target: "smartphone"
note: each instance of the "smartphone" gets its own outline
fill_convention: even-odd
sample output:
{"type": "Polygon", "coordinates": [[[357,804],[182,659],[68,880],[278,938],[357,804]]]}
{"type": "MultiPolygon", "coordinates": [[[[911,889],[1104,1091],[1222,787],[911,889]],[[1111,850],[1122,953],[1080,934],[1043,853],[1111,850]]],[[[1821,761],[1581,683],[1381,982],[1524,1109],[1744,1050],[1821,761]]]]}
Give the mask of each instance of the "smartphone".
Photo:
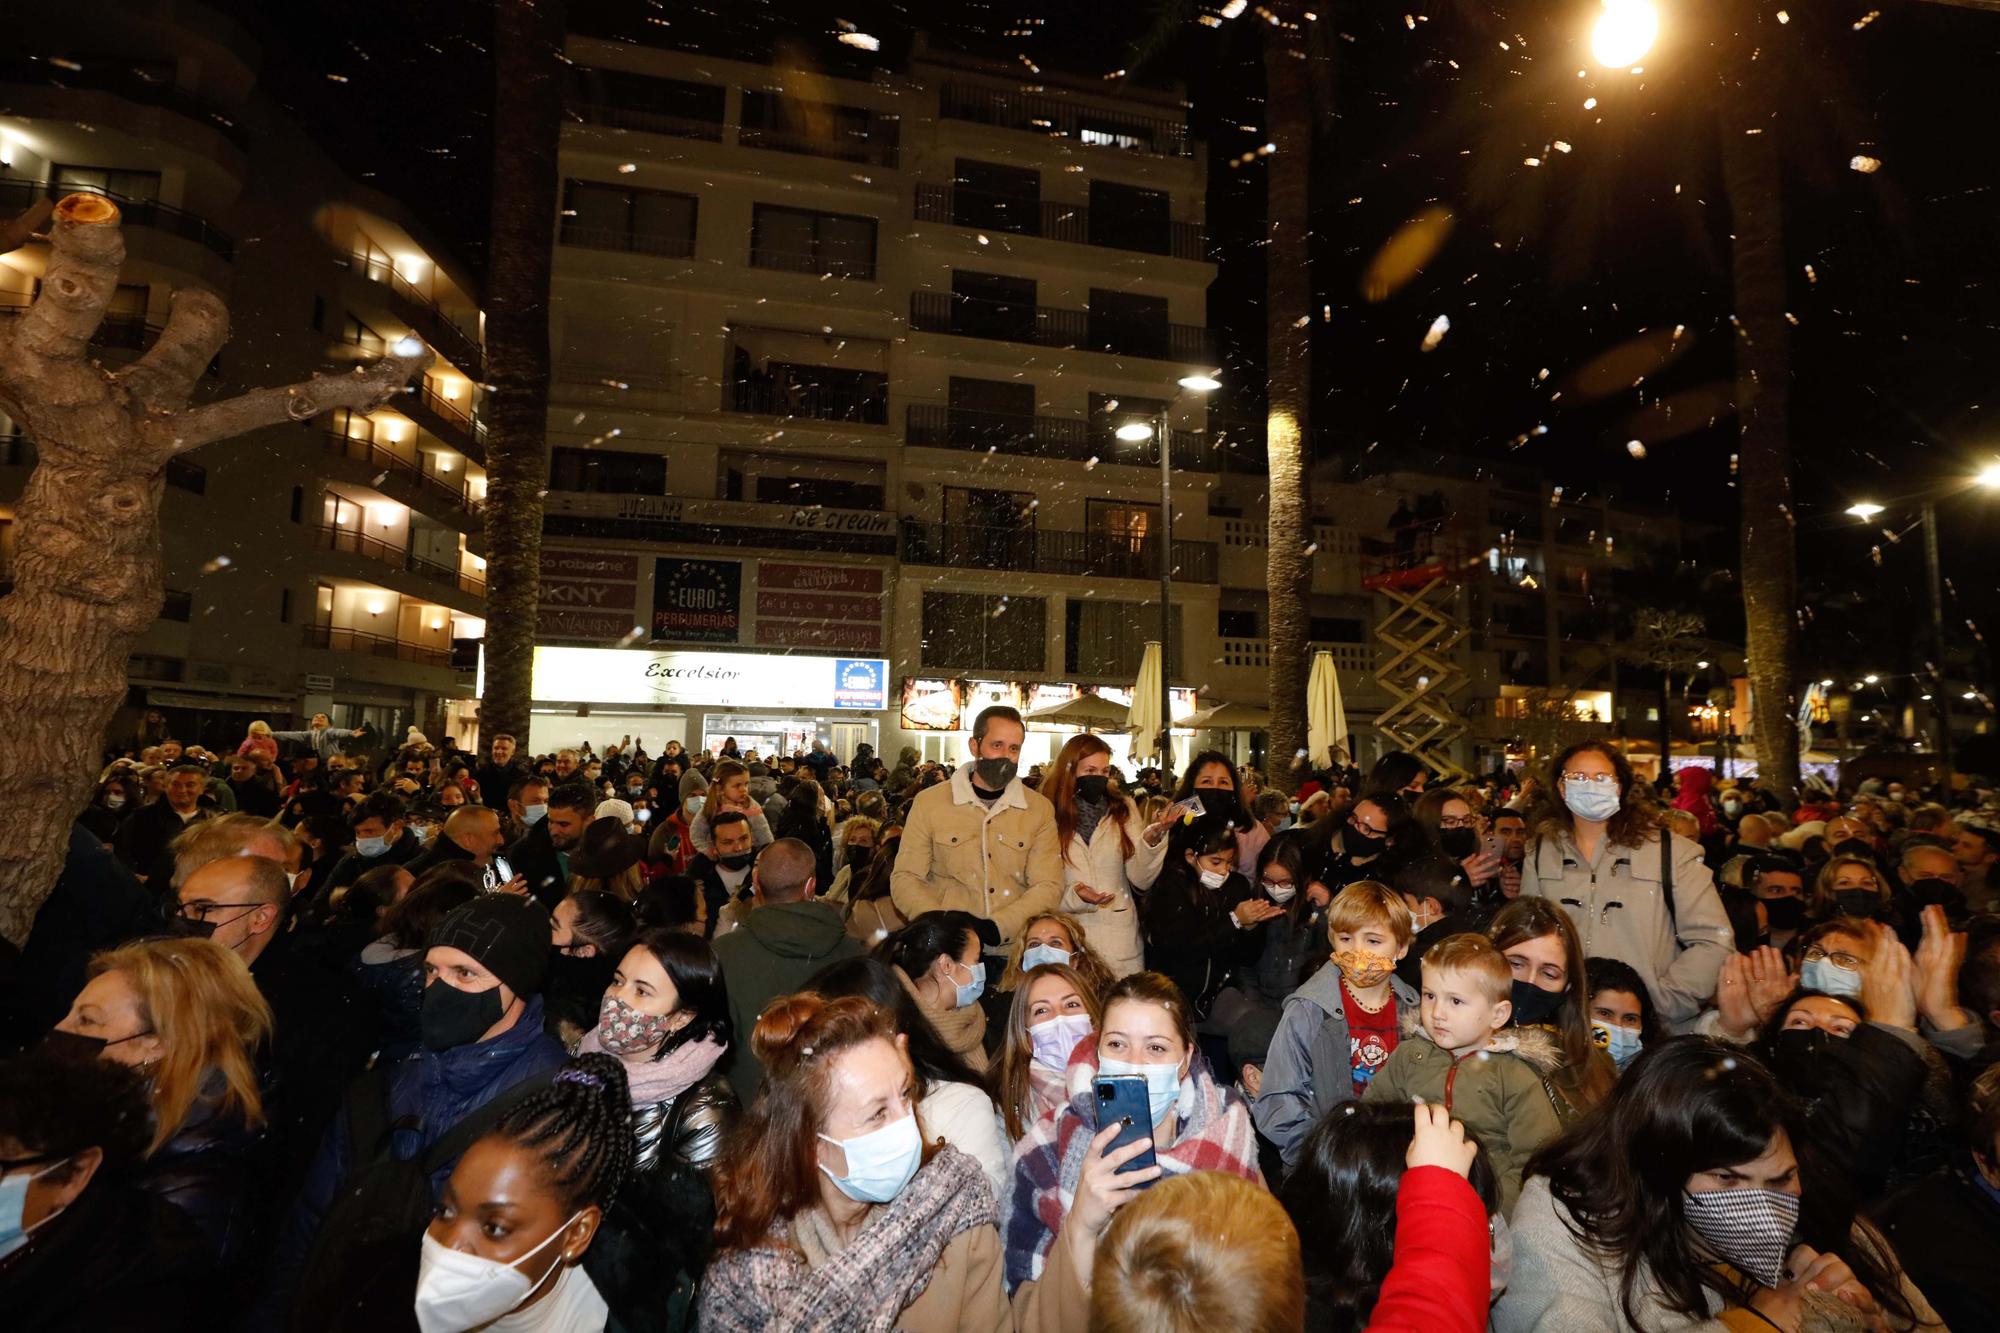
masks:
{"type": "Polygon", "coordinates": [[[1483,840],[1483,850],[1490,856],[1496,859],[1504,859],[1506,841],[1501,835],[1488,833],[1483,840]]]}
{"type": "Polygon", "coordinates": [[[1109,1152],[1137,1140],[1143,1140],[1147,1146],[1143,1152],[1118,1168],[1118,1173],[1139,1171],[1156,1164],[1153,1142],[1153,1128],[1145,1079],[1131,1076],[1097,1077],[1095,1084],[1098,1130],[1112,1123],[1123,1122],[1120,1131],[1105,1151],[1109,1152]]]}
{"type": "Polygon", "coordinates": [[[513,880],[515,876],[512,867],[505,857],[495,854],[483,875],[484,888],[489,891],[498,890],[513,880]]]}

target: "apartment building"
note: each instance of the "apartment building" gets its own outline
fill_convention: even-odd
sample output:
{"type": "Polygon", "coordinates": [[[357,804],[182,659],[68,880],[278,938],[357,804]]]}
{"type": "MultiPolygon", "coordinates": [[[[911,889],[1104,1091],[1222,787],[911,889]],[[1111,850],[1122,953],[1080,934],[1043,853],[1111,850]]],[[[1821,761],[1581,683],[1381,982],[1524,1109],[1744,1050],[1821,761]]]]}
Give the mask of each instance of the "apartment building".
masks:
{"type": "MultiPolygon", "coordinates": [[[[481,370],[479,307],[473,282],[400,205],[350,181],[257,90],[259,46],[230,18],[191,2],[164,7],[88,1],[16,16],[12,56],[0,61],[0,208],[16,213],[37,198],[90,190],[112,196],[123,213],[128,255],[117,295],[95,341],[105,365],[139,357],[160,334],[174,288],[206,286],[229,300],[234,331],[198,396],[218,398],[371,359],[413,332],[440,354],[421,386],[371,417],[340,413],[207,446],[170,466],[161,518],[167,598],[133,655],[126,725],[140,709],[160,708],[180,737],[232,745],[253,716],[282,726],[325,710],[341,725],[372,724],[398,737],[404,724],[466,726],[485,594],[479,509],[485,487],[476,403],[481,370]]],[[[34,442],[0,416],[0,585],[7,581],[12,512],[34,460],[34,442]]],[[[24,309],[37,290],[47,246],[32,245],[0,258],[0,317],[24,309]]]]}

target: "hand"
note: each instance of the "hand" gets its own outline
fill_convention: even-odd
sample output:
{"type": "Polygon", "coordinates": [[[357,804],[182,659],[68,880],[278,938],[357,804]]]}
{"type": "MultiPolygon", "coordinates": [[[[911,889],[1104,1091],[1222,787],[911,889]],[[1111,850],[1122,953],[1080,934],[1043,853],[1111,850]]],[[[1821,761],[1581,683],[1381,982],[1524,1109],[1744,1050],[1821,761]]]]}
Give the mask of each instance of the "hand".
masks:
{"type": "Polygon", "coordinates": [[[1247,929],[1277,917],[1284,915],[1284,909],[1267,900],[1259,898],[1245,899],[1234,909],[1233,913],[1239,925],[1247,929]]]}
{"type": "Polygon", "coordinates": [[[1441,1166],[1465,1178],[1478,1154],[1478,1145],[1467,1140],[1463,1125],[1452,1119],[1449,1110],[1441,1105],[1418,1103],[1414,1109],[1414,1133],[1406,1155],[1406,1167],[1441,1166]]]}
{"type": "Polygon", "coordinates": [[[1721,1022],[1721,1035],[1738,1041],[1747,1040],[1758,1027],[1757,1013],[1751,998],[1751,955],[1731,953],[1724,961],[1718,980],[1716,1003],[1721,1022]]]}
{"type": "Polygon", "coordinates": [[[1785,998],[1795,990],[1800,982],[1798,974],[1789,971],[1781,949],[1766,945],[1746,954],[1749,966],[1748,986],[1751,1002],[1759,1024],[1768,1021],[1785,998]]]}
{"type": "Polygon", "coordinates": [[[524,876],[516,875],[512,879],[497,887],[495,891],[525,897],[529,891],[529,886],[524,876]]]}
{"type": "Polygon", "coordinates": [[[1312,881],[1307,884],[1306,895],[1309,903],[1317,908],[1324,909],[1330,905],[1331,897],[1331,892],[1325,884],[1319,881],[1312,881]]]}
{"type": "Polygon", "coordinates": [[[1923,935],[1915,956],[1917,1005],[1923,1017],[1939,1030],[1953,1030],[1965,1025],[1966,1017],[1958,1002],[1957,979],[1966,952],[1967,935],[1950,931],[1944,907],[1935,905],[1924,908],[1921,915],[1923,935]]]}
{"type": "Polygon", "coordinates": [[[1093,905],[1102,905],[1114,901],[1115,894],[1108,892],[1096,890],[1091,886],[1081,883],[1074,886],[1075,894],[1086,903],[1093,905]]]}
{"type": "Polygon", "coordinates": [[[1261,1095],[1262,1070],[1260,1066],[1253,1064],[1242,1064],[1239,1069],[1239,1081],[1246,1098],[1253,1101],[1261,1095]]]}
{"type": "Polygon", "coordinates": [[[1158,1165],[1119,1175],[1117,1168],[1141,1155],[1149,1145],[1147,1139],[1137,1139],[1115,1150],[1106,1151],[1122,1127],[1121,1123],[1104,1126],[1095,1136],[1083,1165],[1065,1227],[1074,1226],[1080,1228],[1084,1236],[1093,1240],[1106,1229],[1114,1212],[1136,1197],[1142,1187],[1159,1178],[1162,1172],[1158,1165]]]}
{"type": "Polygon", "coordinates": [[[1500,871],[1501,857],[1488,851],[1482,850],[1462,859],[1460,863],[1469,883],[1482,884],[1493,878],[1500,871]]]}
{"type": "Polygon", "coordinates": [[[350,730],[349,734],[354,737],[360,737],[364,735],[364,728],[355,728],[350,730]]]}
{"type": "Polygon", "coordinates": [[[1883,1327],[1880,1310],[1874,1297],[1858,1280],[1847,1263],[1837,1253],[1815,1253],[1806,1245],[1797,1246],[1788,1261],[1789,1270],[1806,1289],[1830,1293],[1866,1317],[1871,1328],[1883,1327]]]}
{"type": "Polygon", "coordinates": [[[1913,1030],[1916,1024],[1917,1000],[1911,955],[1891,928],[1881,923],[1872,923],[1876,937],[1873,957],[1863,974],[1863,1000],[1870,1018],[1885,1025],[1913,1030]]]}
{"type": "Polygon", "coordinates": [[[1522,870],[1520,866],[1503,861],[1500,870],[1501,887],[1503,896],[1509,900],[1517,898],[1521,892],[1522,870]]]}

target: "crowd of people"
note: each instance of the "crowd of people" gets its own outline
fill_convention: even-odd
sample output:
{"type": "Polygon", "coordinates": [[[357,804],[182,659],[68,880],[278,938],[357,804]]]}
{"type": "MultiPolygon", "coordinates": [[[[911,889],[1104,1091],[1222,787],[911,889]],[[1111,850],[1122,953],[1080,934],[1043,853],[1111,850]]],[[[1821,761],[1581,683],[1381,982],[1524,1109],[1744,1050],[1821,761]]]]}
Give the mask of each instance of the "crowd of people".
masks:
{"type": "Polygon", "coordinates": [[[1668,785],[1643,781],[1612,742],[1571,745],[1541,771],[1444,786],[1415,756],[1392,751],[1367,771],[1296,761],[1282,792],[1219,752],[1128,774],[1103,738],[1078,734],[1026,773],[1019,713],[987,708],[958,763],[834,754],[583,745],[531,758],[506,734],[476,753],[328,725],[287,733],[255,722],[234,754],[188,749],[162,735],[108,761],[26,945],[1,972],[0,1309],[18,1329],[495,1330],[1348,1330],[1984,1329],[2000,1318],[2000,823],[1987,792],[1884,782],[1779,794],[1687,767],[1668,785]]]}

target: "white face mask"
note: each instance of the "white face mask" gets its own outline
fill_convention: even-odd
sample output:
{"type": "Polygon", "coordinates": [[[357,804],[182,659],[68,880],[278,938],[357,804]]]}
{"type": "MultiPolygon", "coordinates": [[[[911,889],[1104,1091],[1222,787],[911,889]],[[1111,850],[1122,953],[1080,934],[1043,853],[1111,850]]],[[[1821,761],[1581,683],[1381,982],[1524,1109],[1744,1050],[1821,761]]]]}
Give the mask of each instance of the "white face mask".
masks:
{"type": "Polygon", "coordinates": [[[1297,895],[1297,884],[1289,883],[1280,884],[1268,881],[1264,881],[1262,885],[1264,891],[1273,902],[1279,905],[1284,905],[1297,895]]]}
{"type": "Polygon", "coordinates": [[[1200,881],[1203,886],[1210,889],[1217,889],[1223,886],[1228,877],[1228,872],[1202,871],[1199,876],[1200,881]]]}
{"type": "Polygon", "coordinates": [[[423,1236],[415,1304],[416,1318],[422,1333],[458,1333],[484,1325],[521,1306],[548,1276],[563,1267],[560,1259],[539,1279],[530,1277],[517,1267],[565,1235],[574,1215],[544,1241],[509,1265],[450,1248],[435,1240],[427,1230],[423,1236]]]}

